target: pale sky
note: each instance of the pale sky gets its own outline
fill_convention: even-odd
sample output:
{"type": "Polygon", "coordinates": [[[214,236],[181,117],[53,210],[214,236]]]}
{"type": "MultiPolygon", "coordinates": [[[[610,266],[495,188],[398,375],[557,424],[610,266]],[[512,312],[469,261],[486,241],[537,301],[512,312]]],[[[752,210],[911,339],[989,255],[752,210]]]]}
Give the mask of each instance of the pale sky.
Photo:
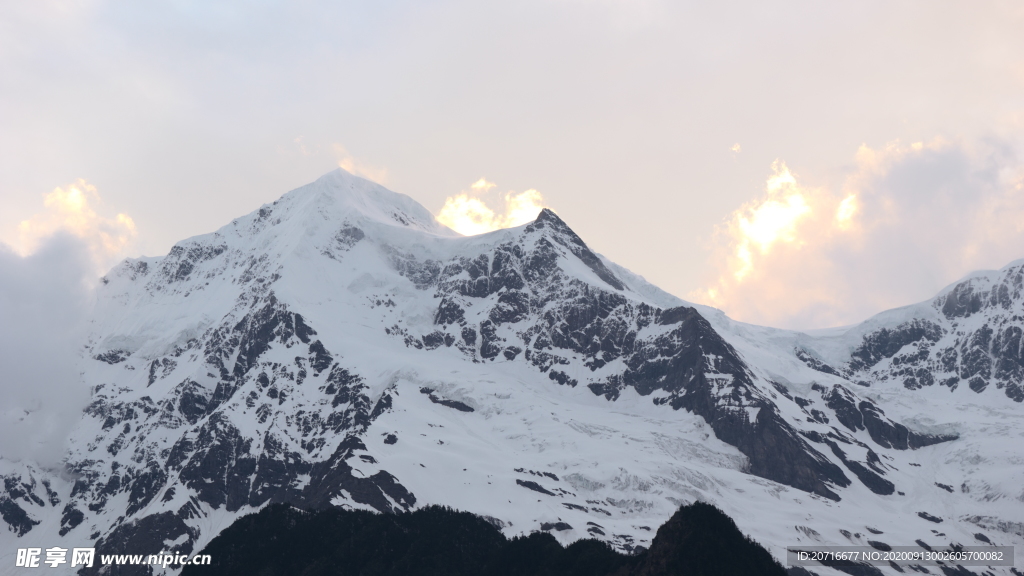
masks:
{"type": "Polygon", "coordinates": [[[785,327],[812,328],[853,323],[881,310],[922,300],[971,270],[999,267],[1024,255],[1024,6],[1018,1],[865,0],[856,2],[786,1],[665,2],[656,0],[421,1],[417,2],[0,0],[0,239],[26,256],[61,229],[80,238],[99,269],[126,255],[159,255],[184,237],[209,232],[340,165],[414,198],[437,215],[450,199],[479,200],[497,212],[492,225],[509,224],[502,201],[550,205],[597,251],[680,297],[710,303],[741,320],[785,327]]]}

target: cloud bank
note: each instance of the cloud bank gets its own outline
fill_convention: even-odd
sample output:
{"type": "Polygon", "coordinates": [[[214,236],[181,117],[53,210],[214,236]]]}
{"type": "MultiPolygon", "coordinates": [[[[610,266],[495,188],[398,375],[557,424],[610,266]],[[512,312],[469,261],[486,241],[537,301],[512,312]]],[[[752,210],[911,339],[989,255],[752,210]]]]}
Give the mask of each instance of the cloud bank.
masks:
{"type": "Polygon", "coordinates": [[[492,191],[497,185],[482,178],[470,186],[470,190],[447,198],[437,217],[438,221],[459,233],[467,236],[480,234],[499,229],[519,226],[533,221],[545,206],[543,197],[537,190],[531,189],[518,193],[510,191],[500,195],[492,191]]]}
{"type": "Polygon", "coordinates": [[[29,459],[45,466],[57,466],[63,454],[67,435],[88,399],[88,391],[81,385],[78,366],[79,348],[84,341],[85,323],[91,300],[92,259],[87,244],[63,231],[40,242],[38,249],[26,258],[0,243],[0,340],[0,364],[3,368],[0,391],[4,400],[0,409],[0,456],[13,460],[29,459]]]}
{"type": "Polygon", "coordinates": [[[719,307],[736,319],[759,324],[793,328],[813,328],[852,324],[882,310],[928,299],[941,287],[974,270],[998,268],[1024,255],[1024,166],[1017,145],[1000,141],[966,143],[938,140],[908,144],[894,143],[878,149],[863,146],[857,151],[852,168],[833,184],[808,185],[781,161],[774,163],[763,194],[739,208],[716,230],[709,267],[713,271],[704,288],[687,295],[693,300],[719,307]]]}
{"type": "Polygon", "coordinates": [[[66,447],[66,438],[88,400],[88,393],[80,379],[81,348],[85,341],[88,317],[94,300],[94,288],[99,275],[130,247],[136,231],[132,219],[123,213],[107,218],[95,210],[102,202],[95,188],[81,180],[72,185],[56,189],[44,197],[44,210],[17,226],[15,247],[0,242],[0,395],[0,457],[15,460],[28,459],[47,467],[59,466],[66,447]]]}

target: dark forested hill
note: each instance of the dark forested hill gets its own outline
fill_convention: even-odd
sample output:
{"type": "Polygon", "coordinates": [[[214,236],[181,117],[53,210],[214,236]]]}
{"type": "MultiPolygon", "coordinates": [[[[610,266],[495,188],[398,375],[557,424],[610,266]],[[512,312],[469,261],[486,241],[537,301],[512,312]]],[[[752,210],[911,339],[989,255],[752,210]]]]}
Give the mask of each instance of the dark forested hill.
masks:
{"type": "Polygon", "coordinates": [[[509,540],[487,520],[472,514],[434,506],[406,513],[386,514],[331,508],[308,512],[281,503],[240,519],[218,536],[202,553],[212,556],[212,566],[186,566],[181,576],[219,575],[304,576],[664,576],[672,575],[715,576],[782,575],[786,573],[765,549],[742,534],[731,519],[712,505],[699,502],[680,508],[670,520],[659,529],[650,549],[631,556],[617,552],[599,540],[581,540],[563,548],[550,533],[538,532],[509,540]]]}

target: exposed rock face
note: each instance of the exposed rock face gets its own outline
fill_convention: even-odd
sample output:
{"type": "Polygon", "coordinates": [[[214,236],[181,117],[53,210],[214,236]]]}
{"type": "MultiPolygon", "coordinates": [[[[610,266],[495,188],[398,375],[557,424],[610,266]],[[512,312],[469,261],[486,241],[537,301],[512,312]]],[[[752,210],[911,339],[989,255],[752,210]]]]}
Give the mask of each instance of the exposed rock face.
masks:
{"type": "Polygon", "coordinates": [[[327,506],[337,496],[383,511],[406,510],[415,504],[415,497],[383,469],[368,477],[355,477],[346,461],[366,449],[359,437],[389,401],[386,394],[371,402],[360,379],[336,362],[301,315],[289,312],[269,289],[238,309],[241,319],[232,318],[185,349],[197,351],[214,382],[205,386],[188,377],[156,402],[147,395],[131,401],[100,386],[86,414],[103,425],[95,441],[112,457],[130,449],[131,463],[110,459],[110,474],[104,474],[99,461],[88,459],[72,466],[81,475],[70,496],[67,527],[81,522],[81,510],[103,511],[109,499],[126,493],[128,508],[117,512],[135,520],[120,525],[96,544],[99,550],[158,548],[164,540],[186,539],[176,550],[188,554],[198,531],[181,523],[200,514],[199,505],[234,512],[276,501],[314,507],[327,506]],[[293,412],[284,407],[303,384],[317,398],[314,405],[293,412]],[[177,510],[147,515],[143,512],[161,492],[165,503],[182,502],[177,510]],[[269,360],[267,356],[272,347],[295,356],[289,364],[269,360]],[[273,425],[255,435],[245,429],[272,421],[273,425]],[[254,421],[239,422],[239,409],[254,421]],[[177,440],[168,444],[165,439],[170,431],[177,440]]]}
{"type": "Polygon", "coordinates": [[[633,354],[625,361],[627,368],[621,375],[612,376],[609,383],[590,384],[591,389],[608,397],[617,396],[621,386],[631,385],[643,396],[660,389],[668,394],[658,400],[675,408],[688,410],[706,419],[719,438],[735,446],[750,460],[750,473],[834,499],[838,498],[828,485],[848,486],[849,482],[843,471],[813,450],[779,414],[776,406],[753,385],[753,377],[736,353],[693,308],[680,307],[661,311],[642,310],[641,315],[652,316],[638,319],[637,325],[654,321],[657,325],[671,327],[670,331],[648,341],[633,339],[633,354]]]}
{"type": "Polygon", "coordinates": [[[953,435],[947,436],[939,435],[933,436],[912,432],[902,425],[886,418],[883,411],[870,401],[860,400],[848,389],[837,383],[829,392],[821,394],[827,406],[833,410],[838,421],[852,432],[866,429],[874,442],[880,446],[902,450],[917,448],[956,439],[953,435]]]}
{"type": "Polygon", "coordinates": [[[1024,348],[1020,339],[1024,331],[1024,298],[1021,293],[1024,282],[1024,263],[1007,267],[995,275],[974,277],[956,284],[931,302],[930,306],[936,313],[932,319],[912,319],[891,328],[885,327],[864,336],[862,344],[852,353],[846,374],[854,380],[896,380],[911,390],[938,384],[954,389],[963,384],[979,394],[990,386],[1003,391],[1011,400],[1024,403],[1024,348]]]}
{"type": "Polygon", "coordinates": [[[446,262],[416,265],[405,259],[403,273],[414,275],[419,289],[432,290],[440,301],[433,317],[438,329],[406,344],[432,349],[444,342],[455,342],[467,329],[482,336],[479,348],[465,348],[466,353],[491,362],[503,352],[506,359],[514,360],[525,347],[523,359],[558,384],[575,386],[580,382],[559,368],[577,357],[594,376],[588,388],[612,401],[628,386],[644,397],[661,390],[655,402],[695,413],[706,420],[720,439],[736,447],[750,459],[750,473],[833,499],[839,499],[829,485],[848,486],[850,481],[841,469],[808,445],[753,383],[753,376],[734,350],[694,308],[680,307],[663,310],[621,295],[624,285],[553,212],[546,210],[517,237],[475,257],[462,257],[446,262]],[[568,274],[559,264],[566,252],[580,259],[600,281],[594,283],[568,274]],[[473,328],[466,315],[471,308],[484,320],[473,328]],[[600,369],[619,360],[626,368],[615,372],[600,369]]]}
{"type": "MultiPolygon", "coordinates": [[[[10,530],[19,536],[24,535],[40,522],[31,517],[22,505],[27,504],[33,507],[46,507],[46,503],[36,494],[35,478],[30,477],[26,479],[16,476],[6,476],[4,480],[4,493],[0,499],[0,516],[7,524],[10,530]],[[31,484],[26,484],[26,480],[31,484]]],[[[55,498],[51,505],[59,504],[59,499],[55,498]]]]}

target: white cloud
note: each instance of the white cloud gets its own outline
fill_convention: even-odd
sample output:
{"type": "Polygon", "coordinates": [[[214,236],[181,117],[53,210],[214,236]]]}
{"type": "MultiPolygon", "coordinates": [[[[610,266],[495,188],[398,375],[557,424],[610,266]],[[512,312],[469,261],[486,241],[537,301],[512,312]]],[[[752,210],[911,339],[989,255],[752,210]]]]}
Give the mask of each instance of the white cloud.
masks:
{"type": "Polygon", "coordinates": [[[799,328],[825,327],[853,323],[882,310],[927,299],[943,286],[973,270],[996,268],[1024,255],[1024,168],[1014,146],[1004,143],[968,143],[937,140],[928,143],[892,144],[877,150],[862,145],[855,156],[855,165],[837,186],[806,186],[781,162],[774,163],[764,194],[736,210],[717,231],[710,267],[715,273],[704,289],[689,294],[689,298],[719,307],[737,319],[762,324],[799,328]]]}
{"type": "Polygon", "coordinates": [[[482,178],[471,185],[471,191],[447,198],[444,205],[436,216],[438,221],[463,235],[475,235],[503,228],[515,227],[533,221],[545,206],[542,195],[534,188],[518,193],[511,191],[504,194],[490,193],[497,185],[482,178]]]}
{"type": "Polygon", "coordinates": [[[484,178],[481,178],[477,181],[471,185],[472,190],[478,193],[485,193],[489,191],[496,186],[496,184],[488,181],[484,178]]]}
{"type": "Polygon", "coordinates": [[[125,256],[136,236],[136,228],[133,219],[122,212],[110,217],[99,214],[97,208],[102,209],[102,201],[95,187],[80,179],[71,185],[56,188],[44,197],[44,210],[19,224],[17,230],[17,240],[13,242],[14,250],[22,256],[30,255],[58,231],[62,231],[81,240],[86,247],[97,275],[101,274],[113,264],[125,256]]]}

